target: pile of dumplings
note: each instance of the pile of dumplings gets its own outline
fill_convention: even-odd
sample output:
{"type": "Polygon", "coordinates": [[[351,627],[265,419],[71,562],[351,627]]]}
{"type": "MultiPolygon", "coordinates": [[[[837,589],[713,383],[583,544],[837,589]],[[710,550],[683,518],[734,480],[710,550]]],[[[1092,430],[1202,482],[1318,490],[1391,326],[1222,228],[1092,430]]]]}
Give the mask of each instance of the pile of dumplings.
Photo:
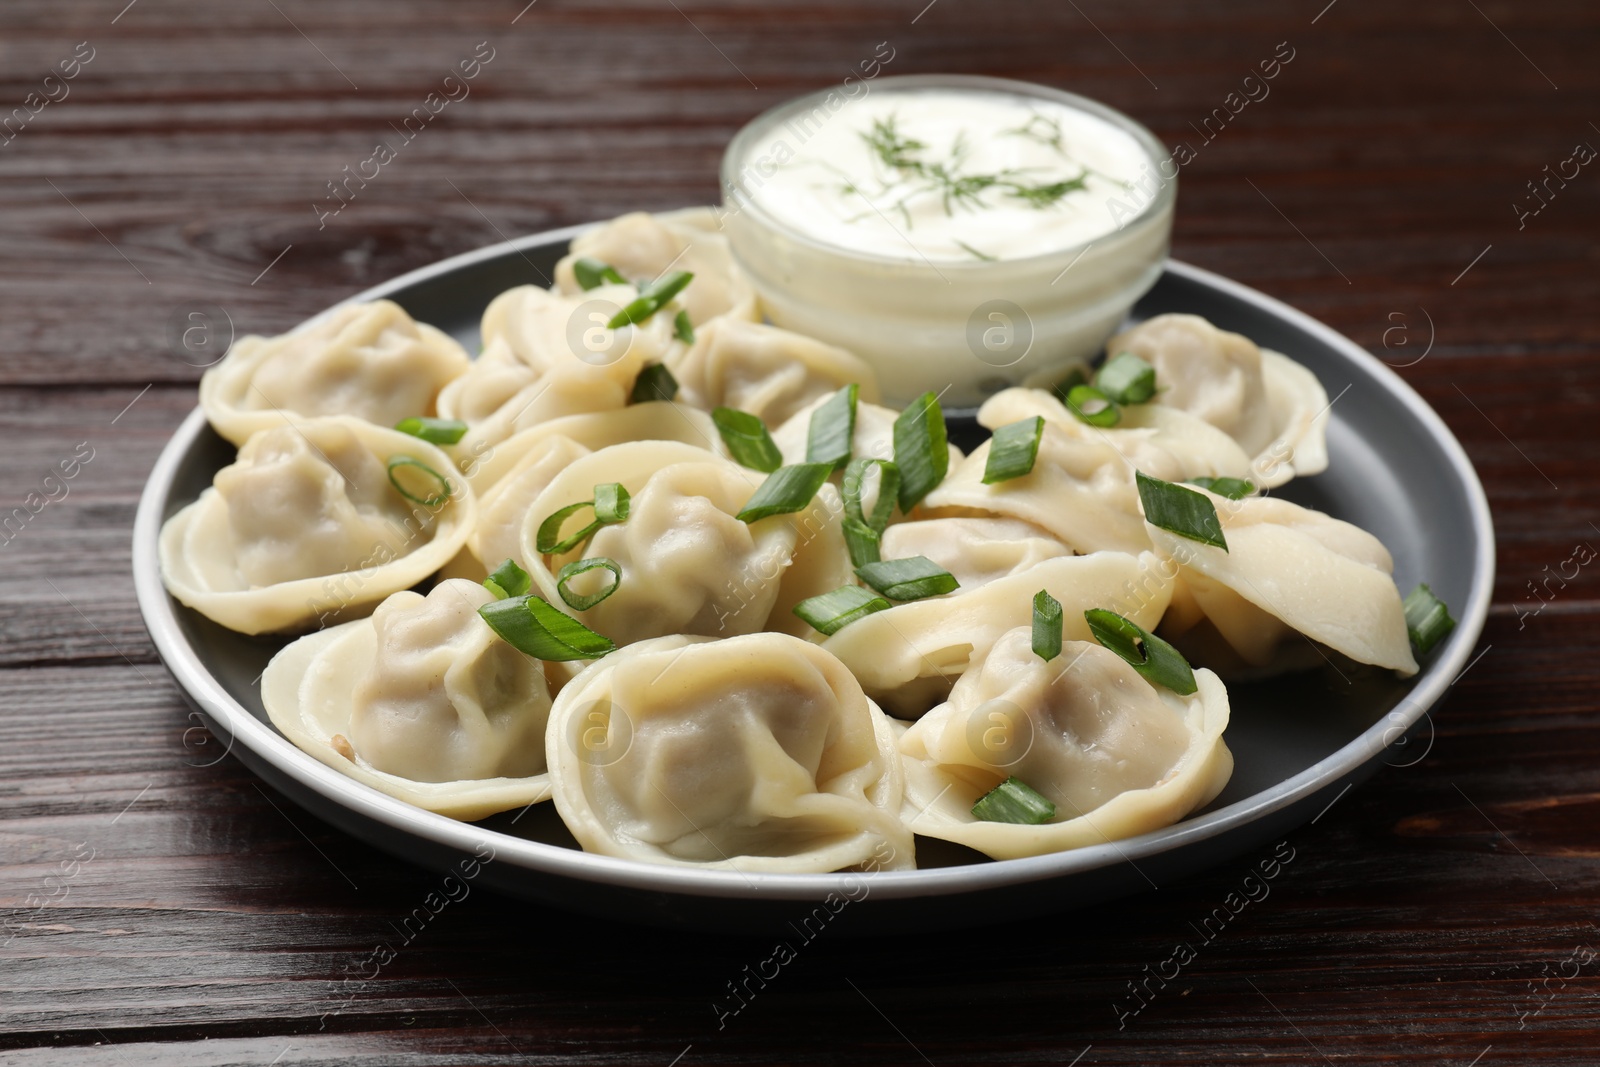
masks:
{"type": "Polygon", "coordinates": [[[904,411],[883,406],[873,369],[849,352],[769,325],[708,212],[624,216],[576,238],[550,289],[524,285],[497,296],[484,313],[479,357],[388,301],[343,306],[280,338],[244,337],[201,381],[202,408],[238,457],[161,530],[159,562],[169,592],[224,628],[289,638],[260,679],[263,703],[277,729],[301,749],[357,781],[430,811],[470,821],[549,800],[585,851],[649,863],[758,873],[915,868],[915,836],[953,841],[1002,860],[1127,838],[1172,824],[1216,798],[1231,775],[1226,680],[1292,670],[1331,656],[1409,675],[1417,671],[1390,555],[1370,533],[1261,492],[1325,468],[1326,393],[1304,367],[1191,315],[1161,315],[1110,339],[1107,354],[1130,353],[1154,371],[1155,395],[1089,419],[1064,388],[1010,388],[991,397],[977,416],[990,431],[1021,426],[1032,434],[1032,464],[995,476],[1016,458],[950,446],[933,396],[904,411]],[[1190,494],[1213,511],[1226,544],[1204,543],[1147,518],[1146,484],[1190,494]],[[1159,648],[1192,668],[1192,682],[1175,687],[1140,662],[1159,648]],[[1120,649],[1088,624],[1095,611],[1120,616],[1140,639],[1120,649]],[[919,581],[872,584],[872,560],[909,562],[919,581]]]}

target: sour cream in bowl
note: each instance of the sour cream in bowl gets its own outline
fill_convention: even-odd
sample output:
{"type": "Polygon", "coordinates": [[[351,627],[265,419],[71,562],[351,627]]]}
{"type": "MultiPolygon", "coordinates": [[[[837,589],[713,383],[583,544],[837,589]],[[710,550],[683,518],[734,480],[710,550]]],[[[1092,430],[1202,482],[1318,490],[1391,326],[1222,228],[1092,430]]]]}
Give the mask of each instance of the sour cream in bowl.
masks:
{"type": "Polygon", "coordinates": [[[773,323],[846,347],[876,365],[887,401],[903,405],[927,390],[941,393],[945,407],[974,406],[1001,387],[1049,382],[1075,361],[1091,357],[1159,275],[1169,246],[1177,168],[1155,136],[1130,118],[1084,97],[1030,83],[966,76],[909,76],[823,91],[784,104],[752,120],[731,142],[723,160],[723,220],[734,254],[757,288],[773,323]]]}

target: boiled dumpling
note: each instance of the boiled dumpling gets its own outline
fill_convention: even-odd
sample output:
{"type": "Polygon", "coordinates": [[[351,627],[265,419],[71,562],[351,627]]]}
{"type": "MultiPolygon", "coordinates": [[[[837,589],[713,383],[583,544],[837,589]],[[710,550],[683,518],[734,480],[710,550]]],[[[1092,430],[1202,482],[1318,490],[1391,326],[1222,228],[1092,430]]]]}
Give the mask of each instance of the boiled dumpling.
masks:
{"type": "MultiPolygon", "coordinates": [[[[932,516],[1000,516],[1024,521],[1040,527],[1076,551],[1086,553],[1104,550],[1136,553],[1150,548],[1139,509],[1133,464],[1120,451],[1103,441],[1084,438],[1056,423],[1045,422],[1034,467],[1027,475],[991,484],[983,482],[992,442],[985,441],[922,501],[923,513],[932,516]]],[[[1163,471],[1176,477],[1177,466],[1170,456],[1153,446],[1144,444],[1146,471],[1163,471]]]]}
{"type": "MultiPolygon", "coordinates": [[[[842,510],[834,487],[826,485],[808,509],[747,523],[735,517],[765,478],[703,449],[675,442],[647,441],[616,445],[577,459],[561,472],[529,506],[522,532],[522,557],[544,597],[560,604],[557,575],[564,564],[582,558],[606,557],[622,570],[616,591],[590,609],[572,612],[591,628],[621,645],[672,633],[722,637],[755,632],[769,626],[803,633],[804,624],[794,617],[773,618],[775,609],[833,589],[849,575],[838,518],[842,510]],[[537,553],[538,525],[562,507],[592,498],[596,485],[619,482],[632,496],[627,520],[601,528],[589,542],[555,559],[537,553]]],[[[586,583],[612,580],[604,571],[574,579],[572,591],[585,596],[599,591],[586,583]]]]}
{"type": "Polygon", "coordinates": [[[522,549],[522,531],[532,504],[556,476],[578,459],[590,453],[590,449],[563,435],[545,435],[523,450],[515,467],[505,472],[480,499],[478,522],[468,540],[468,549],[487,573],[509,558],[526,567],[522,549]]]}
{"type": "Polygon", "coordinates": [[[450,560],[463,545],[476,519],[476,499],[441,450],[417,438],[346,416],[302,421],[257,433],[241,448],[237,461],[216,474],[213,486],[166,522],[160,536],[161,570],[168,590],[180,601],[229,628],[249,634],[290,629],[356,611],[421,580],[450,560]]]}
{"type": "Polygon", "coordinates": [[[1222,736],[1229,719],[1229,698],[1223,685],[1208,669],[1194,671],[1198,692],[1184,697],[1146,681],[1118,655],[1097,644],[1069,639],[1048,663],[1033,652],[1029,626],[1005,632],[979,664],[957,682],[948,700],[911,726],[899,740],[907,777],[905,820],[915,833],[957,842],[1004,860],[1115,841],[1168,826],[1212,800],[1228,782],[1234,762],[1222,736]],[[972,812],[973,804],[1008,777],[1016,777],[1055,805],[1055,815],[1043,824],[1027,825],[979,820],[972,812]]]}
{"type": "Polygon", "coordinates": [[[606,656],[569,683],[555,701],[547,734],[548,759],[557,812],[586,851],[657,864],[775,873],[827,872],[873,865],[873,869],[905,869],[914,866],[912,837],[900,820],[903,780],[891,725],[841,663],[815,644],[768,632],[719,640],[674,635],[636,644],[606,656]]]}
{"type": "Polygon", "coordinates": [[[481,328],[485,348],[468,372],[440,392],[439,414],[468,423],[469,430],[456,447],[456,454],[482,461],[487,451],[518,432],[566,415],[619,409],[626,406],[638,374],[649,363],[661,363],[684,345],[674,337],[671,304],[639,324],[612,329],[606,323],[638,295],[631,286],[606,285],[570,298],[528,285],[499,294],[485,311],[481,328]]]}
{"type": "Polygon", "coordinates": [[[872,404],[878,400],[877,378],[870,366],[848,351],[781,328],[724,317],[697,330],[695,343],[686,350],[676,350],[667,365],[681,386],[681,401],[707,410],[719,406],[732,407],[758,416],[770,427],[779,426],[803,408],[851,383],[860,385],[859,399],[872,404]]]}
{"type": "Polygon", "coordinates": [[[275,656],[262,677],[262,701],[273,723],[300,748],[352,778],[428,810],[470,820],[549,798],[544,734],[552,702],[542,664],[501,640],[477,612],[494,597],[479,583],[447,579],[425,596],[405,590],[386,599],[371,616],[298,639],[275,656]]]}
{"type": "Polygon", "coordinates": [[[704,411],[677,402],[648,401],[608,410],[563,416],[519,432],[465,467],[468,479],[480,496],[499,483],[505,475],[525,465],[528,456],[544,439],[554,436],[565,437],[591,451],[621,443],[646,440],[675,441],[726,454],[725,446],[711,417],[704,411]]]}
{"type": "Polygon", "coordinates": [[[575,277],[573,265],[578,258],[590,257],[612,267],[631,281],[644,284],[670,271],[688,271],[695,277],[676,299],[696,327],[722,315],[749,320],[758,319],[755,291],[734,262],[725,236],[718,232],[715,214],[707,207],[655,215],[639,212],[624,215],[584,232],[572,240],[569,254],[556,265],[556,290],[568,296],[580,296],[585,292],[575,277]]]}
{"type": "Polygon", "coordinates": [[[1393,558],[1377,538],[1353,525],[1284,500],[1256,497],[1233,501],[1197,489],[1213,501],[1227,545],[1227,550],[1194,541],[1146,524],[1157,550],[1176,562],[1181,583],[1205,622],[1200,625],[1195,615],[1168,621],[1162,632],[1185,649],[1202,634],[1186,630],[1188,625],[1212,627],[1245,664],[1258,667],[1273,662],[1294,630],[1359,662],[1390,668],[1410,676],[1419,669],[1411,652],[1401,596],[1392,578],[1393,558]]]}
{"type": "Polygon", "coordinates": [[[952,517],[908,521],[888,526],[880,538],[882,559],[901,559],[914,556],[925,556],[955,577],[961,590],[970,590],[1026,570],[1046,559],[1072,555],[1072,550],[1041,527],[1015,519],[976,517],[952,517]]]}
{"type": "Polygon", "coordinates": [[[1173,583],[1158,557],[1148,552],[1138,556],[1110,551],[1045,559],[1027,569],[950,596],[898,604],[853,621],[821,643],[856,674],[867,694],[897,717],[914,718],[947,697],[955,681],[984,656],[1005,631],[1031,623],[1033,596],[1043,588],[1062,604],[1065,637],[1078,641],[1090,637],[1083,611],[1106,607],[1149,630],[1155,627],[1170,602],[1173,583]]]}
{"type": "Polygon", "coordinates": [[[1160,404],[1186,410],[1231,435],[1252,458],[1251,480],[1261,487],[1276,487],[1296,476],[1319,473],[1327,467],[1325,436],[1329,404],[1326,393],[1312,373],[1281,354],[1261,350],[1246,337],[1218,329],[1198,315],[1169,314],[1157,316],[1112,338],[1107,345],[1108,356],[1128,350],[1149,362],[1156,370],[1160,404]]]}
{"type": "Polygon", "coordinates": [[[407,417],[433,415],[441,388],[468,371],[470,359],[458,343],[441,331],[414,320],[392,301],[342,306],[285,335],[268,338],[247,335],[232,346],[223,360],[203,373],[199,398],[213,427],[233,444],[241,445],[254,433],[284,424],[280,411],[301,416],[353,415],[386,428],[407,417]]]}
{"type": "Polygon", "coordinates": [[[1250,457],[1225,433],[1200,418],[1183,410],[1154,403],[1123,406],[1117,426],[1109,428],[1091,427],[1076,416],[1049,390],[1013,388],[997,393],[982,405],[977,421],[990,430],[1038,415],[1074,438],[1109,445],[1130,461],[1131,466],[1150,472],[1155,468],[1168,469],[1174,478],[1188,479],[1202,476],[1248,478],[1252,476],[1250,457]]]}
{"type": "MultiPolygon", "coordinates": [[[[893,426],[901,412],[874,403],[858,400],[852,438],[852,458],[893,460],[893,426]]],[[[831,398],[834,392],[826,392],[798,410],[772,432],[772,438],[786,465],[806,462],[812,414],[831,398]]],[[[954,445],[947,445],[950,470],[963,460],[963,453],[954,445]]],[[[870,498],[865,504],[870,511],[870,498]]]]}

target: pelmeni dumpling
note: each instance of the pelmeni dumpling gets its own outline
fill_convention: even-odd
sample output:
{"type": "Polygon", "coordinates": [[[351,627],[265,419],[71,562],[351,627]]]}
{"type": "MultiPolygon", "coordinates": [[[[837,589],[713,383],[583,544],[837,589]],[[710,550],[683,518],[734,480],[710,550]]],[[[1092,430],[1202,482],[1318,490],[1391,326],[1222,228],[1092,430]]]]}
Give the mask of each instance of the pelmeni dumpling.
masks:
{"type": "Polygon", "coordinates": [[[1073,438],[1110,445],[1140,470],[1168,469],[1175,478],[1187,479],[1202,476],[1248,478],[1252,476],[1250,457],[1225,433],[1200,418],[1183,410],[1154,403],[1124,406],[1115,428],[1092,427],[1073,415],[1055,394],[1047,390],[1014,388],[996,394],[983,404],[978,414],[979,424],[991,429],[1039,415],[1073,438]]]}
{"type": "MultiPolygon", "coordinates": [[[[842,507],[832,486],[826,486],[808,510],[747,523],[735,517],[766,477],[706,451],[676,442],[650,441],[614,445],[573,461],[530,504],[522,531],[522,555],[542,595],[559,605],[557,575],[563,565],[579,558],[606,557],[622,570],[616,591],[595,606],[572,614],[620,645],[672,633],[724,637],[773,627],[803,633],[805,625],[791,615],[773,617],[778,608],[834,588],[849,576],[839,523],[842,507]],[[567,505],[592,498],[595,486],[615,482],[625,487],[631,496],[628,520],[601,528],[589,543],[555,559],[537,552],[537,530],[545,519],[567,505]]],[[[572,581],[571,592],[590,596],[611,579],[607,572],[593,572],[572,581]]]]}
{"type": "Polygon", "coordinates": [[[960,590],[969,590],[1029,569],[1045,559],[1072,555],[1072,550],[1041,527],[1015,519],[980,517],[952,517],[907,521],[887,526],[881,537],[881,557],[890,560],[923,555],[957,578],[960,590]]]}
{"type": "Polygon", "coordinates": [[[695,343],[686,350],[678,349],[666,363],[679,383],[681,401],[708,410],[718,406],[732,407],[758,416],[770,427],[778,427],[801,409],[851,383],[860,385],[859,400],[874,404],[880,398],[876,375],[871,367],[851,352],[778,327],[724,317],[697,329],[695,343]]]}
{"type": "Polygon", "coordinates": [[[711,418],[705,411],[676,402],[648,401],[609,410],[577,414],[553,419],[517,433],[465,467],[468,480],[481,496],[509,473],[525,465],[529,454],[546,438],[554,436],[564,437],[592,451],[615,444],[646,440],[677,441],[726,455],[725,446],[711,418]]]}
{"type": "Polygon", "coordinates": [[[341,306],[289,333],[274,337],[245,336],[232,345],[224,359],[202,374],[199,399],[214,430],[236,445],[242,445],[253,433],[282,425],[281,412],[307,417],[349,414],[388,428],[406,417],[435,414],[438,394],[446,384],[466,373],[471,361],[456,340],[431,326],[414,321],[397,303],[382,301],[341,306]]]}
{"type": "MultiPolygon", "coordinates": [[[[1284,500],[1256,497],[1233,501],[1198,489],[1214,502],[1227,545],[1226,550],[1188,539],[1146,524],[1157,550],[1177,563],[1179,578],[1205,620],[1248,665],[1261,666],[1271,662],[1293,630],[1356,660],[1411,675],[1419,670],[1411,650],[1401,597],[1394,583],[1392,557],[1377,538],[1353,525],[1284,500]]],[[[1187,647],[1181,623],[1162,628],[1181,647],[1187,647]]]]}
{"type": "Polygon", "coordinates": [[[639,372],[649,363],[660,363],[685,345],[673,337],[673,312],[670,304],[642,323],[611,329],[606,323],[638,294],[632,286],[606,285],[570,298],[528,285],[499,294],[486,310],[481,324],[484,349],[469,371],[440,392],[439,414],[469,423],[469,430],[456,447],[456,454],[482,460],[486,452],[516,433],[555,418],[580,413],[620,409],[626,405],[639,372]]]}
{"type": "Polygon", "coordinates": [[[550,797],[544,736],[552,702],[542,664],[501,640],[477,613],[494,598],[480,583],[447,579],[425,596],[405,590],[388,597],[371,616],[300,638],[274,656],[262,678],[262,701],[275,726],[298,747],[352,778],[428,810],[471,821],[550,797]]]}
{"type": "Polygon", "coordinates": [[[634,283],[647,283],[669,271],[688,271],[695,277],[677,299],[696,327],[722,315],[756,321],[759,317],[754,289],[734,262],[725,236],[718,231],[715,214],[708,208],[696,208],[656,215],[639,212],[624,215],[584,232],[571,242],[569,254],[556,265],[556,290],[571,297],[585,293],[574,274],[573,264],[580,257],[590,257],[610,266],[634,283]]]}
{"type": "MultiPolygon", "coordinates": [[[[874,403],[858,400],[852,438],[852,458],[867,458],[889,460],[893,458],[893,426],[901,412],[874,403]]],[[[786,464],[806,463],[811,417],[834,393],[826,392],[798,410],[770,434],[786,464]]],[[[963,454],[955,445],[947,445],[950,470],[963,460],[963,454]]],[[[871,510],[870,498],[865,505],[871,510]]]]}
{"type": "MultiPolygon", "coordinates": [[[[1072,549],[1084,553],[1104,550],[1136,553],[1150,548],[1139,509],[1133,463],[1108,443],[1083,438],[1057,424],[1045,422],[1034,467],[1028,475],[990,484],[983,481],[992,442],[986,441],[952,471],[922,502],[922,513],[932,516],[1000,516],[1024,521],[1044,529],[1072,549]]],[[[1147,445],[1147,465],[1176,477],[1176,465],[1166,453],[1147,445]]]]}
{"type": "Polygon", "coordinates": [[[522,547],[522,535],[529,511],[538,496],[559,473],[592,450],[562,434],[544,435],[523,450],[518,463],[504,474],[480,499],[478,521],[467,543],[469,551],[488,573],[508,557],[526,568],[522,547]]]}
{"type": "Polygon", "coordinates": [[[1327,468],[1325,437],[1329,405],[1326,393],[1313,374],[1281,354],[1263,351],[1246,337],[1218,329],[1199,315],[1168,314],[1157,316],[1112,338],[1107,345],[1108,356],[1129,350],[1153,365],[1156,370],[1160,404],[1189,411],[1232,436],[1252,459],[1251,480],[1261,487],[1275,487],[1298,475],[1316,474],[1327,468]]]}
{"type": "Polygon", "coordinates": [[[1171,600],[1173,581],[1156,555],[1107,552],[1045,559],[1027,569],[950,596],[902,603],[855,620],[821,642],[853,671],[869,696],[897,717],[912,719],[946,698],[956,680],[984,656],[1006,630],[1031,624],[1033,597],[1042,588],[1062,604],[1065,638],[1085,641],[1090,635],[1082,612],[1092,608],[1109,608],[1150,631],[1158,623],[1171,600]]]}
{"type": "Polygon", "coordinates": [[[420,581],[449,561],[463,546],[476,518],[476,499],[442,450],[417,438],[346,416],[295,422],[252,435],[233,464],[218,471],[212,487],[164,524],[159,543],[163,580],[172,596],[222,625],[247,634],[287,630],[353,612],[420,581]]]}
{"type": "Polygon", "coordinates": [[[905,869],[914,866],[913,841],[900,819],[904,784],[892,727],[842,663],[810,642],[764,632],[718,640],[671,635],[629,646],[596,662],[559,693],[551,712],[546,748],[558,814],[586,851],[651,863],[753,872],[816,873],[856,868],[905,869]]]}
{"type": "Polygon", "coordinates": [[[1048,663],[1032,651],[1030,626],[1007,631],[974,669],[957,681],[949,699],[910,727],[899,740],[907,777],[905,820],[915,833],[958,842],[1000,859],[1037,855],[1122,839],[1168,826],[1215,798],[1230,778],[1234,762],[1222,736],[1229,719],[1229,699],[1223,684],[1207,669],[1194,671],[1198,692],[1186,697],[1148,682],[1121,658],[1099,644],[1069,639],[1048,663]],[[1017,777],[1056,806],[1054,818],[1038,826],[982,821],[972,814],[973,804],[1008,777],[1017,777]]]}

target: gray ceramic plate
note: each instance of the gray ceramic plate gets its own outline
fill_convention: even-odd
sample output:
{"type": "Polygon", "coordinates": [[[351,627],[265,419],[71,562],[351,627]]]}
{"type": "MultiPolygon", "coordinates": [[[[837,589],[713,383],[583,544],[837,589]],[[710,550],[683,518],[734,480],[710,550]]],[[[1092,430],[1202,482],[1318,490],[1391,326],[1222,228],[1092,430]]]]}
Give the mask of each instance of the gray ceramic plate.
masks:
{"type": "MultiPolygon", "coordinates": [[[[579,852],[549,803],[532,808],[514,824],[508,814],[470,825],[419,810],[342,776],[289,744],[267,721],[254,680],[282,642],[234,635],[175,603],[161,587],[156,548],[160,524],[199,493],[234,453],[195,409],[162,453],[143,493],[134,531],[133,562],[139,604],[160,656],[225,749],[302,807],[352,835],[414,862],[444,868],[466,854],[495,854],[480,877],[500,890],[562,908],[665,926],[731,931],[771,930],[806,915],[832,892],[854,901],[830,924],[835,928],[882,932],[984,924],[1069,908],[1150,888],[1261,845],[1320,814],[1345,788],[1385,764],[1415,763],[1432,737],[1428,714],[1468,662],[1486,617],[1494,570],[1493,532],[1484,493],[1462,449],[1435,413],[1389,369],[1351,341],[1282,303],[1205,271],[1174,262],[1135,310],[1134,319],[1164,312],[1194,312],[1294,358],[1316,372],[1332,398],[1329,472],[1291,483],[1280,495],[1346,519],[1376,534],[1393,552],[1400,589],[1425,581],[1451,606],[1460,623],[1416,678],[1401,681],[1382,673],[1306,673],[1268,683],[1231,686],[1232,719],[1225,738],[1237,758],[1234,778],[1212,805],[1175,826],[1128,840],[1047,856],[994,863],[954,846],[918,839],[920,870],[859,875],[752,875],[656,867],[579,852]]],[[[351,300],[391,299],[477,350],[479,315],[493,296],[514,285],[546,282],[577,228],[540,234],[453,258],[374,288],[351,300]]]]}

